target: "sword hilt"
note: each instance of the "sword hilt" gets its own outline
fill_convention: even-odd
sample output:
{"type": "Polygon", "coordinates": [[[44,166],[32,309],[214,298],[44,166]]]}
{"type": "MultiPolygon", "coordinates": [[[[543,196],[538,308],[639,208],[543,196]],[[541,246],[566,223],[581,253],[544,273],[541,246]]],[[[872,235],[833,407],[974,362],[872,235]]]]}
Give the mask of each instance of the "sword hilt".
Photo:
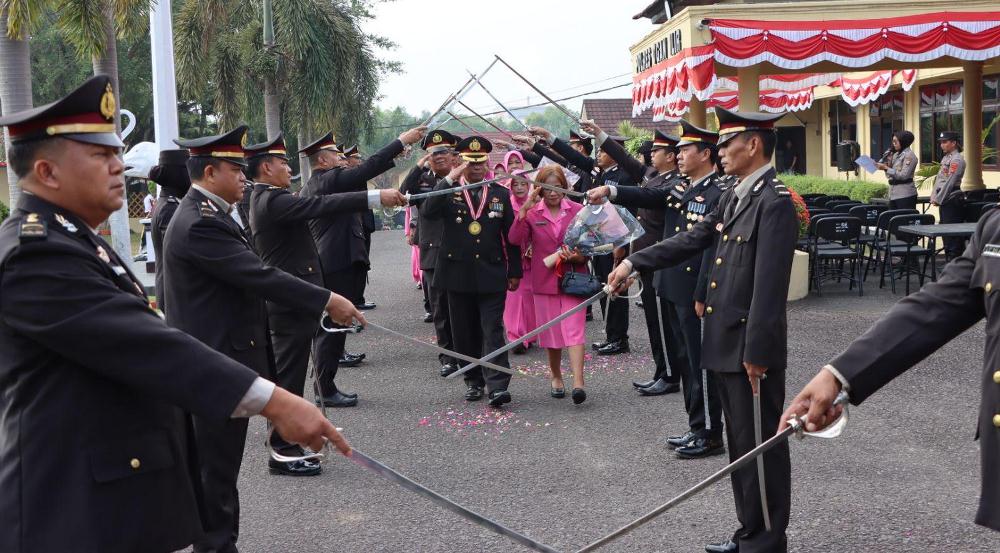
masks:
{"type": "Polygon", "coordinates": [[[323,315],[320,322],[320,326],[326,333],[360,333],[364,327],[359,324],[355,324],[348,326],[343,326],[333,322],[328,313],[323,315]]]}
{"type": "Polygon", "coordinates": [[[808,421],[807,416],[797,417],[793,417],[789,422],[789,426],[794,428],[796,436],[801,439],[807,437],[830,439],[839,437],[843,432],[849,420],[849,413],[848,408],[849,400],[849,396],[847,392],[841,391],[833,402],[833,406],[839,405],[843,407],[841,414],[836,420],[822,429],[811,432],[804,430],[808,421]]]}

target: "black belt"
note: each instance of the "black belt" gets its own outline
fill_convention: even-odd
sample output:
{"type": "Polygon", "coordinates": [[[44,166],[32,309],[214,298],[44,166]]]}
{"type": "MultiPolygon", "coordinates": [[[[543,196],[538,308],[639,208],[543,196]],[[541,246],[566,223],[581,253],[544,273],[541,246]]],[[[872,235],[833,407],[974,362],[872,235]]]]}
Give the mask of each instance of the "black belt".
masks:
{"type": "Polygon", "coordinates": [[[907,180],[909,181],[898,182],[894,181],[890,181],[890,185],[897,185],[914,184],[914,180],[907,180]]]}

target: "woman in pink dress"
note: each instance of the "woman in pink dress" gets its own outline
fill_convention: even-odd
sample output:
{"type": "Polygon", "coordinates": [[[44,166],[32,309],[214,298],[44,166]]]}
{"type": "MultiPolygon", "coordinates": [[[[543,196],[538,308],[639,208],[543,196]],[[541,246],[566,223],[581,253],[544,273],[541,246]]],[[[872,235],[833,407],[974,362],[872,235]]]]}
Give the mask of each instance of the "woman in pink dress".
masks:
{"type": "MultiPolygon", "coordinates": [[[[530,273],[531,265],[532,248],[530,242],[521,246],[522,256],[522,268],[524,275],[517,290],[507,293],[504,312],[504,321],[508,343],[536,328],[530,273]]],[[[515,214],[529,197],[530,185],[524,181],[504,182],[511,190],[511,203],[515,214]]],[[[521,159],[519,152],[513,151],[506,154],[504,161],[504,172],[511,172],[512,161],[521,159]]],[[[523,354],[538,337],[534,337],[525,343],[518,344],[512,351],[516,354],[523,354]]],[[[523,159],[521,165],[515,165],[520,169],[523,165],[523,159]]]]}
{"type": "MultiPolygon", "coordinates": [[[[509,232],[510,241],[519,245],[532,244],[531,275],[526,274],[522,282],[530,281],[534,294],[534,310],[537,321],[549,321],[580,303],[583,299],[560,292],[560,275],[567,271],[586,272],[584,256],[564,248],[563,241],[567,229],[582,205],[566,199],[565,194],[538,187],[522,205],[509,232]],[[546,266],[544,259],[553,255],[559,260],[552,268],[546,266]]],[[[565,386],[561,372],[562,350],[567,348],[573,375],[572,399],[576,405],[585,401],[584,376],[585,311],[581,310],[538,336],[539,346],[547,349],[551,376],[551,396],[557,398],[565,397],[565,386]]],[[[540,169],[536,181],[566,189],[570,188],[561,167],[553,165],[540,169]]]]}
{"type": "Polygon", "coordinates": [[[422,288],[422,272],[420,268],[419,257],[419,249],[416,234],[420,230],[415,227],[411,214],[411,207],[406,207],[405,212],[405,235],[407,238],[407,242],[411,247],[411,275],[417,286],[417,290],[422,288]]]}

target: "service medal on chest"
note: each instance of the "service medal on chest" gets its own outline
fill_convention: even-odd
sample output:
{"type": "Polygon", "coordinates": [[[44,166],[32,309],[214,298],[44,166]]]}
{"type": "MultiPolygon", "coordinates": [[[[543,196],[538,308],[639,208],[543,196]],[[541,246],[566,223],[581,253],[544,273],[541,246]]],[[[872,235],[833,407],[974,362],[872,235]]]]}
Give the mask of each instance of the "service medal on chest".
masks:
{"type": "Polygon", "coordinates": [[[473,221],[469,224],[468,229],[470,234],[475,236],[480,234],[482,229],[481,224],[477,221],[473,221]]]}

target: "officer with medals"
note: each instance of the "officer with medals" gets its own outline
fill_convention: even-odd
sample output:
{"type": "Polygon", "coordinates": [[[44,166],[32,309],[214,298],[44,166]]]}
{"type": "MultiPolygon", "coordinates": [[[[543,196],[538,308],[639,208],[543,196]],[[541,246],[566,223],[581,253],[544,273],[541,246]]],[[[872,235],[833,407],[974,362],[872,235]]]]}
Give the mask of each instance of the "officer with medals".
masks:
{"type": "MultiPolygon", "coordinates": [[[[418,242],[420,258],[419,263],[423,276],[422,286],[429,303],[429,309],[435,329],[437,344],[445,349],[454,350],[450,320],[447,291],[433,284],[445,223],[442,218],[430,218],[425,214],[423,204],[425,200],[416,200],[415,204],[417,211],[418,242]]],[[[400,191],[407,194],[417,194],[433,190],[439,180],[447,176],[452,170],[451,155],[455,148],[457,141],[453,134],[443,130],[434,130],[425,137],[422,146],[428,153],[423,165],[419,163],[408,173],[401,184],[400,191]]],[[[444,378],[459,369],[456,360],[444,354],[439,354],[440,374],[444,378]]]]}
{"type": "MultiPolygon", "coordinates": [[[[572,164],[590,173],[597,171],[596,176],[586,190],[606,185],[619,186],[635,186],[636,182],[605,150],[605,146],[615,142],[619,146],[624,146],[624,138],[619,136],[607,136],[605,140],[598,139],[599,152],[596,161],[581,153],[586,147],[580,142],[573,146],[557,138],[548,130],[537,127],[531,127],[532,132],[545,138],[551,145],[552,149],[572,164]]],[[[621,298],[615,298],[609,302],[602,299],[606,318],[605,325],[606,341],[591,344],[599,355],[614,355],[629,352],[628,328],[629,324],[629,301],[621,298]]],[[[592,257],[595,275],[604,282],[617,263],[626,253],[625,248],[620,248],[612,254],[592,257]]]]}
{"type": "MultiPolygon", "coordinates": [[[[280,132],[275,138],[263,143],[247,146],[245,152],[248,165],[246,172],[254,182],[249,215],[249,222],[255,247],[265,264],[278,268],[317,286],[323,286],[321,265],[308,225],[308,219],[358,212],[380,204],[395,206],[405,204],[405,198],[396,190],[364,191],[300,198],[290,192],[291,174],[283,138],[280,132]]],[[[275,302],[267,302],[268,321],[276,368],[276,384],[301,397],[303,393],[311,347],[319,328],[316,318],[275,302]]],[[[269,458],[269,468],[272,473],[299,476],[318,475],[322,469],[318,463],[307,461],[280,462],[269,458]]],[[[290,443],[275,431],[270,438],[271,447],[285,456],[300,456],[304,453],[298,445],[290,443]]],[[[356,395],[340,392],[347,399],[354,399],[356,395]]]]}
{"type": "Polygon", "coordinates": [[[150,170],[149,178],[161,187],[152,215],[151,228],[152,243],[155,255],[155,284],[157,308],[165,313],[166,301],[163,283],[163,272],[162,243],[167,228],[180,201],[187,192],[191,184],[186,165],[189,156],[187,150],[182,149],[162,150],[159,155],[159,163],[150,170]]]}
{"type": "MultiPolygon", "coordinates": [[[[612,201],[623,206],[639,207],[637,216],[645,231],[644,235],[631,244],[632,252],[639,251],[665,237],[665,224],[673,226],[677,215],[677,209],[668,209],[669,202],[662,198],[676,186],[684,186],[683,178],[676,168],[676,145],[678,139],[657,130],[650,148],[651,167],[646,166],[613,141],[606,142],[607,134],[593,122],[581,122],[582,129],[596,136],[603,149],[634,179],[640,182],[639,187],[618,187],[606,185],[591,189],[588,193],[590,203],[601,203],[605,197],[612,196],[612,201]],[[652,198],[644,203],[637,199],[644,197],[652,198]]],[[[661,395],[680,391],[681,370],[687,363],[686,351],[680,339],[676,325],[671,326],[665,301],[658,298],[654,283],[654,272],[641,273],[643,288],[641,298],[655,366],[654,378],[647,382],[634,382],[641,395],[661,395]]]]}
{"type": "MultiPolygon", "coordinates": [[[[359,166],[351,168],[346,166],[332,134],[328,133],[299,151],[308,157],[313,174],[300,193],[303,198],[343,192],[366,191],[368,181],[394,167],[394,158],[400,154],[406,146],[419,141],[424,131],[423,126],[403,132],[398,138],[372,155],[359,166]]],[[[316,244],[323,270],[323,282],[328,289],[359,303],[358,283],[367,271],[369,260],[365,247],[363,227],[360,213],[310,219],[308,224],[316,244]]],[[[357,398],[348,398],[338,393],[335,378],[345,351],[345,335],[341,333],[320,333],[314,346],[314,355],[320,388],[317,400],[329,407],[350,407],[356,405],[357,398]]],[[[355,365],[365,355],[353,357],[355,365]]]]}
{"type": "MultiPolygon", "coordinates": [[[[930,200],[932,205],[940,207],[940,223],[959,223],[965,221],[965,207],[966,203],[965,194],[961,189],[961,183],[964,175],[966,164],[961,154],[962,149],[958,132],[952,131],[945,131],[940,133],[938,141],[945,156],[941,160],[939,173],[935,178],[934,185],[930,200]]],[[[946,255],[950,259],[961,255],[964,246],[964,239],[960,237],[943,238],[946,255]]]]}
{"type": "MultiPolygon", "coordinates": [[[[150,306],[140,284],[128,266],[94,230],[124,203],[124,167],[118,155],[123,145],[114,128],[116,102],[108,76],[96,76],[57,102],[0,118],[9,131],[9,168],[18,175],[22,189],[17,205],[0,229],[0,368],[4,389],[0,402],[4,425],[0,449],[4,470],[0,472],[0,507],[7,531],[0,532],[0,551],[27,553],[78,551],[165,553],[185,549],[201,535],[199,470],[187,413],[216,424],[264,413],[290,440],[319,449],[327,438],[347,453],[347,443],[315,407],[258,376],[253,370],[166,324],[150,306]]],[[[346,323],[354,308],[344,301],[336,319],[346,323]]],[[[170,309],[183,305],[178,297],[170,309]]]]}
{"type": "MultiPolygon", "coordinates": [[[[496,182],[452,194],[427,198],[422,205],[422,216],[443,221],[442,241],[433,280],[433,287],[446,291],[455,351],[478,358],[506,344],[503,322],[506,292],[516,290],[522,275],[520,248],[508,241],[507,236],[514,219],[508,190],[496,182]]],[[[456,147],[465,163],[453,169],[434,189],[440,190],[482,181],[488,170],[488,155],[493,145],[481,136],[470,136],[460,141],[456,147]]],[[[485,386],[490,406],[498,407],[512,400],[508,388],[511,375],[482,367],[476,367],[464,374],[467,387],[466,401],[482,400],[485,386]]],[[[503,353],[492,361],[509,368],[507,355],[503,353]]]]}
{"type": "MultiPolygon", "coordinates": [[[[777,180],[775,170],[770,164],[776,141],[775,123],[783,114],[736,112],[715,108],[719,119],[719,150],[726,172],[741,177],[738,185],[725,191],[715,208],[701,220],[691,221],[691,228],[627,258],[608,278],[612,287],[623,282],[633,270],[644,271],[677,265],[693,257],[699,260],[704,250],[716,246],[705,302],[701,368],[715,372],[724,418],[731,462],[756,447],[755,431],[759,424],[763,437],[775,434],[783,407],[787,348],[786,298],[799,226],[789,190],[777,180]],[[755,398],[760,400],[759,419],[756,415],[755,398]]],[[[738,521],[742,524],[729,541],[705,547],[709,553],[787,552],[786,530],[790,513],[790,461],[787,443],[780,444],[763,455],[766,493],[761,495],[755,465],[749,465],[731,474],[738,521]],[[766,499],[771,531],[765,528],[762,499],[766,499]]]]}
{"type": "MultiPolygon", "coordinates": [[[[275,371],[268,333],[265,300],[293,309],[318,322],[325,311],[336,321],[353,318],[363,321],[363,317],[347,299],[278,269],[264,264],[255,252],[248,235],[230,214],[244,190],[244,154],[242,146],[247,127],[241,126],[227,133],[195,139],[177,139],[175,143],[189,150],[188,170],[192,180],[191,188],[180,203],[164,239],[164,286],[172,304],[165,317],[168,324],[197,338],[207,345],[252,369],[260,376],[273,380],[275,371]]],[[[195,416],[194,423],[195,441],[198,447],[202,478],[204,535],[195,542],[194,552],[235,551],[239,522],[237,483],[247,432],[247,419],[221,420],[195,416]]]]}

